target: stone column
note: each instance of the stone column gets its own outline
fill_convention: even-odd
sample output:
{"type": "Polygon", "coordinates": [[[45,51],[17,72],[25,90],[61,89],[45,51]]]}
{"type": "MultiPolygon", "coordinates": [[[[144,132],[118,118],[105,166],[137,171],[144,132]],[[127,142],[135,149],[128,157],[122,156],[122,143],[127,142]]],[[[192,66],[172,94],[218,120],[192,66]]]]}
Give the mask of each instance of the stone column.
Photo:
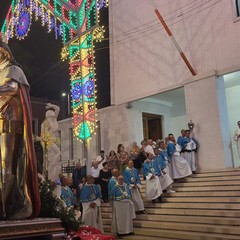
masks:
{"type": "Polygon", "coordinates": [[[222,78],[217,78],[215,74],[201,78],[195,79],[191,82],[184,84],[185,94],[187,118],[188,123],[191,119],[195,123],[194,136],[200,143],[200,148],[198,154],[198,161],[199,169],[209,170],[207,169],[220,169],[233,166],[232,156],[230,146],[230,137],[231,139],[228,122],[228,116],[225,92],[224,83],[222,78]]]}

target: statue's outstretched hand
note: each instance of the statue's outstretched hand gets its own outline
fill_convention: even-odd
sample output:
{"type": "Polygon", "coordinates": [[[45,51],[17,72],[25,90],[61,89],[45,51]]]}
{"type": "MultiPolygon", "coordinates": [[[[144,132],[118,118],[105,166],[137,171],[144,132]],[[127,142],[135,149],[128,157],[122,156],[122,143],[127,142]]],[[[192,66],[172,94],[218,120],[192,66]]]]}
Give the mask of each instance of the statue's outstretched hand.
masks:
{"type": "Polygon", "coordinates": [[[46,109],[48,109],[52,108],[53,105],[50,103],[46,103],[46,109]]]}

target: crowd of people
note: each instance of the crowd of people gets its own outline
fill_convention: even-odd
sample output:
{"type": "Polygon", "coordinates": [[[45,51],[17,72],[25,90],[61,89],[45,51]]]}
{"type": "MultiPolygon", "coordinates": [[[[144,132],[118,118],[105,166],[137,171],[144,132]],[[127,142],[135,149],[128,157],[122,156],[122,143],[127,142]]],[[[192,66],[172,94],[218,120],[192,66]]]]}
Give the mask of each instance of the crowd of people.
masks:
{"type": "Polygon", "coordinates": [[[165,140],[158,140],[154,141],[151,139],[143,140],[140,148],[135,141],[130,148],[129,154],[123,145],[119,144],[116,152],[112,149],[107,157],[102,149],[100,153],[92,163],[91,172],[87,175],[86,170],[86,166],[81,166],[79,162],[73,171],[71,184],[68,182],[64,176],[60,176],[60,183],[62,186],[62,191],[61,195],[67,206],[73,205],[80,208],[82,213],[82,221],[85,225],[89,225],[97,228],[103,231],[102,221],[100,207],[102,202],[109,202],[112,209],[112,231],[120,235],[133,234],[133,225],[132,221],[136,216],[136,214],[147,214],[140,190],[142,186],[140,176],[142,175],[146,183],[145,198],[153,203],[157,201],[162,202],[162,192],[171,193],[175,192],[172,188],[172,183],[181,179],[189,176],[197,170],[196,161],[196,155],[199,145],[197,141],[189,135],[192,133],[188,130],[182,130],[180,135],[176,141],[173,134],[169,134],[165,140]],[[74,190],[70,192],[70,184],[74,190]]]}

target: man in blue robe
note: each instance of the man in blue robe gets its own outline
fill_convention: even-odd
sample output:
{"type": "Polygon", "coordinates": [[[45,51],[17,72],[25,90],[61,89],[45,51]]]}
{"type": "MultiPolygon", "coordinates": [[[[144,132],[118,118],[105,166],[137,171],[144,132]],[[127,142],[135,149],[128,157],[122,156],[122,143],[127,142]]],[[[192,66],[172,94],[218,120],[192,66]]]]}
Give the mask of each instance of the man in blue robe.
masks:
{"type": "Polygon", "coordinates": [[[69,179],[66,177],[64,176],[60,179],[61,183],[61,198],[65,203],[67,207],[72,207],[77,205],[76,202],[75,196],[74,195],[71,189],[68,185],[69,185],[69,179]]]}
{"type": "Polygon", "coordinates": [[[160,147],[159,150],[160,150],[159,155],[155,158],[154,163],[155,170],[157,175],[158,175],[159,179],[162,189],[167,191],[167,193],[173,193],[176,191],[172,190],[172,185],[173,181],[170,175],[171,171],[171,168],[169,168],[170,163],[170,159],[168,154],[166,150],[166,145],[164,141],[160,141],[159,146],[160,147]]]}
{"type": "Polygon", "coordinates": [[[145,210],[143,202],[142,197],[139,190],[141,187],[141,183],[140,178],[138,174],[137,169],[133,168],[134,164],[132,160],[131,159],[128,163],[128,165],[124,171],[124,181],[128,186],[131,192],[132,198],[135,208],[137,214],[147,214],[147,212],[145,210]]]}
{"type": "Polygon", "coordinates": [[[110,194],[113,188],[116,184],[117,182],[117,178],[119,175],[120,174],[118,169],[117,168],[113,168],[115,169],[112,169],[111,174],[112,172],[112,176],[109,181],[108,186],[108,190],[109,196],[110,198],[110,194]]]}
{"type": "Polygon", "coordinates": [[[169,142],[168,140],[167,151],[171,160],[172,173],[172,177],[174,180],[177,179],[183,178],[191,175],[192,173],[191,169],[188,163],[184,158],[180,156],[181,147],[177,144],[176,143],[175,139],[173,134],[169,134],[168,136],[169,142]]]}
{"type": "Polygon", "coordinates": [[[110,195],[110,197],[113,202],[113,206],[112,225],[112,232],[116,233],[119,235],[133,234],[133,219],[136,218],[134,206],[133,202],[131,200],[131,192],[128,186],[124,181],[124,177],[120,174],[117,178],[117,182],[112,189],[110,195]]]}
{"type": "Polygon", "coordinates": [[[182,148],[183,146],[183,140],[186,134],[185,131],[185,129],[182,129],[181,131],[181,135],[179,136],[177,140],[177,144],[181,146],[182,148]]]}
{"type": "Polygon", "coordinates": [[[193,172],[195,172],[197,170],[196,159],[196,153],[198,149],[199,144],[197,140],[194,138],[190,136],[190,131],[188,130],[186,130],[186,135],[183,140],[182,143],[182,151],[181,149],[182,154],[181,154],[183,158],[187,160],[192,171],[193,172]]]}
{"type": "Polygon", "coordinates": [[[99,229],[103,232],[103,227],[101,214],[100,207],[102,201],[102,197],[101,190],[99,185],[94,184],[94,178],[90,175],[88,175],[86,184],[82,187],[80,195],[80,203],[81,201],[83,207],[82,218],[83,223],[90,226],[95,227],[99,229]]]}
{"type": "Polygon", "coordinates": [[[145,197],[149,200],[152,200],[154,203],[157,198],[160,202],[162,201],[161,197],[162,191],[161,185],[159,179],[159,178],[155,169],[153,155],[151,152],[147,153],[147,158],[144,162],[143,167],[144,176],[146,179],[145,197]]]}

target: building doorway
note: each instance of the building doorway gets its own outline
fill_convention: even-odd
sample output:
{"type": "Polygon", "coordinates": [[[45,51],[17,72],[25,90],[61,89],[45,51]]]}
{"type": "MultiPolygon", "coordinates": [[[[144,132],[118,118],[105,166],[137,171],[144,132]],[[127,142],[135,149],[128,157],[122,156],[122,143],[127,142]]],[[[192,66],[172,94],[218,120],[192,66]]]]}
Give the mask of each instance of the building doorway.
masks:
{"type": "Polygon", "coordinates": [[[154,139],[152,140],[162,139],[163,135],[162,128],[162,115],[158,115],[146,113],[142,113],[143,125],[143,133],[144,139],[154,139]]]}

